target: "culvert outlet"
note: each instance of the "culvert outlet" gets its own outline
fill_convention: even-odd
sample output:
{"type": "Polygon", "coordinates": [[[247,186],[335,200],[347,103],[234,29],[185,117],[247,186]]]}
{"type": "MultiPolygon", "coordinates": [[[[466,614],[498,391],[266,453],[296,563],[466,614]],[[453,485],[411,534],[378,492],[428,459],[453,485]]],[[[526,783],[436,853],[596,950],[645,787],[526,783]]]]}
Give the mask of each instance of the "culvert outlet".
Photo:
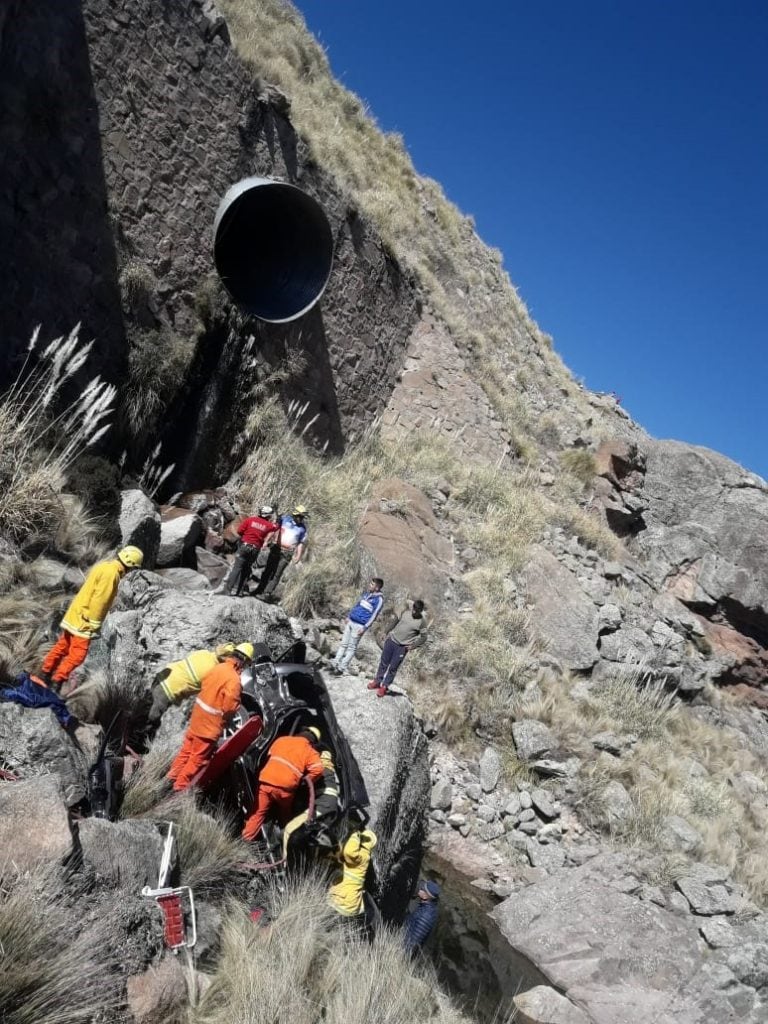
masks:
{"type": "Polygon", "coordinates": [[[248,177],[230,187],[221,202],[214,223],[214,262],[221,280],[236,303],[245,311],[262,320],[273,323],[289,322],[309,311],[321,297],[330,276],[333,254],[333,238],[325,212],[318,202],[296,186],[259,177],[248,177]]]}

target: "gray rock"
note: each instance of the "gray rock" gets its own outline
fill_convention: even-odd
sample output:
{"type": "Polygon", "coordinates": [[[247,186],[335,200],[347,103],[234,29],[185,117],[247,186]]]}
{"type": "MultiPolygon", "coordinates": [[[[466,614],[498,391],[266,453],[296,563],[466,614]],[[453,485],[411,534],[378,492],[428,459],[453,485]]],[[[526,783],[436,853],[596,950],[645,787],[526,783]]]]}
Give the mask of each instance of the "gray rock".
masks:
{"type": "Polygon", "coordinates": [[[703,922],[699,929],[707,944],[714,949],[727,948],[737,945],[741,941],[738,935],[729,923],[724,919],[720,917],[715,917],[710,920],[703,922]]]}
{"type": "Polygon", "coordinates": [[[522,808],[521,797],[517,794],[512,793],[510,796],[504,808],[504,814],[512,818],[516,818],[519,814],[522,808]]]}
{"type": "Polygon", "coordinates": [[[222,582],[230,567],[229,563],[226,559],[199,546],[195,548],[195,561],[198,572],[204,575],[209,582],[211,587],[215,587],[222,582]]]}
{"type": "Polygon", "coordinates": [[[488,804],[481,804],[476,811],[477,816],[486,822],[492,822],[496,820],[498,816],[496,809],[492,806],[488,804]]]}
{"type": "Polygon", "coordinates": [[[480,778],[480,786],[485,793],[493,792],[498,784],[502,771],[502,762],[499,754],[493,747],[487,747],[484,751],[480,760],[479,766],[480,778]]]}
{"type": "Polygon", "coordinates": [[[535,820],[536,816],[535,811],[531,808],[526,808],[521,811],[519,815],[519,820],[522,822],[526,822],[535,820]]]}
{"type": "Polygon", "coordinates": [[[636,626],[624,625],[614,633],[606,635],[601,639],[600,654],[603,659],[624,664],[639,664],[649,660],[654,645],[644,631],[636,626]]]}
{"type": "Polygon", "coordinates": [[[465,791],[468,798],[475,802],[479,801],[482,797],[482,790],[480,785],[476,783],[472,783],[466,786],[465,791]]]}
{"type": "Polygon", "coordinates": [[[755,989],[762,989],[768,985],[768,944],[759,942],[743,942],[731,949],[725,956],[726,963],[737,979],[755,989]]]}
{"type": "Polygon", "coordinates": [[[625,824],[634,812],[634,805],[628,791],[618,780],[613,780],[601,789],[598,800],[606,820],[611,827],[620,827],[625,824]]]}
{"type": "Polygon", "coordinates": [[[0,783],[0,849],[3,863],[15,865],[24,872],[40,864],[61,864],[73,851],[73,838],[60,780],[55,775],[42,775],[28,780],[11,783],[0,783]]]}
{"type": "Polygon", "coordinates": [[[566,855],[561,846],[556,844],[541,845],[536,841],[532,839],[528,841],[526,848],[529,860],[533,867],[539,867],[549,871],[553,871],[563,867],[566,855]]]}
{"type": "Polygon", "coordinates": [[[531,797],[533,806],[542,817],[550,819],[556,817],[559,813],[551,794],[546,790],[536,786],[531,792],[531,797]]]}
{"type": "Polygon", "coordinates": [[[540,820],[534,817],[532,819],[521,821],[517,827],[517,831],[527,836],[532,836],[536,835],[541,825],[540,820]]]}
{"type": "Polygon", "coordinates": [[[62,784],[65,803],[71,807],[86,795],[87,772],[97,752],[101,730],[94,726],[79,726],[74,738],[64,731],[49,709],[23,709],[19,705],[2,703],[0,707],[0,746],[6,766],[24,778],[46,772],[57,775],[62,784]]]}
{"type": "Polygon", "coordinates": [[[517,753],[522,761],[529,761],[544,757],[556,748],[557,744],[554,736],[548,727],[542,722],[532,719],[523,719],[512,723],[512,733],[517,753]]]}
{"type": "Polygon", "coordinates": [[[461,836],[466,838],[471,832],[471,825],[468,823],[464,824],[459,827],[459,832],[461,836]]]}
{"type": "Polygon", "coordinates": [[[437,809],[430,812],[430,819],[436,823],[441,824],[446,823],[446,816],[444,811],[437,809]]]}
{"type": "Polygon", "coordinates": [[[622,756],[637,740],[637,736],[619,736],[610,732],[604,732],[595,735],[589,740],[596,749],[607,752],[617,757],[622,756]]]}
{"type": "Polygon", "coordinates": [[[590,1024],[590,1020],[580,1009],[551,987],[540,985],[513,997],[513,1003],[517,1012],[515,1018],[516,1024],[590,1024]]]}
{"type": "Polygon", "coordinates": [[[669,911],[680,916],[688,916],[690,913],[690,907],[688,902],[682,894],[678,892],[670,892],[666,898],[666,905],[669,911]]]}
{"type": "Polygon", "coordinates": [[[519,794],[518,800],[520,807],[523,811],[529,810],[533,805],[532,798],[530,792],[526,790],[522,790],[519,794]]]}
{"type": "Polygon", "coordinates": [[[489,842],[498,839],[505,835],[504,825],[501,822],[497,821],[480,825],[476,831],[477,836],[481,841],[489,842]]]}
{"type": "Polygon", "coordinates": [[[528,600],[533,605],[532,628],[549,653],[555,656],[565,667],[578,671],[590,669],[597,660],[598,616],[595,604],[583,590],[574,575],[543,547],[533,546],[530,560],[524,571],[528,600]]]}
{"type": "Polygon", "coordinates": [[[624,575],[625,569],[620,563],[613,561],[603,563],[602,572],[606,579],[621,579],[624,575]]]}
{"type": "Polygon", "coordinates": [[[450,782],[446,780],[439,780],[432,786],[430,800],[430,808],[450,811],[453,800],[453,788],[450,782]]]}
{"type": "Polygon", "coordinates": [[[161,535],[160,516],[153,502],[140,489],[121,491],[120,500],[119,527],[121,538],[121,545],[137,545],[144,554],[144,567],[148,569],[154,568],[159,548],[161,535]]]}
{"type": "Polygon", "coordinates": [[[661,848],[669,852],[691,852],[699,847],[702,842],[702,837],[687,821],[678,815],[667,815],[662,822],[659,837],[659,841],[661,848]]]}
{"type": "Polygon", "coordinates": [[[137,820],[111,822],[90,817],[78,823],[78,833],[83,866],[94,873],[100,882],[115,887],[121,886],[139,893],[146,884],[154,889],[157,885],[159,866],[163,851],[164,842],[156,822],[137,820]]]}
{"type": "Polygon", "coordinates": [[[652,903],[621,892],[613,885],[633,870],[624,854],[601,854],[584,866],[560,871],[517,892],[491,912],[509,944],[544,974],[554,988],[582,1008],[591,1024],[704,1024],[737,1021],[723,993],[708,979],[695,918],[675,916],[652,903]]]}
{"type": "Polygon", "coordinates": [[[161,523],[160,542],[157,557],[157,565],[161,567],[169,567],[180,564],[187,552],[191,554],[202,532],[202,522],[197,515],[191,513],[170,519],[161,523]]]}
{"type": "Polygon", "coordinates": [[[598,618],[598,629],[601,634],[615,631],[621,627],[623,616],[621,609],[616,605],[608,603],[600,607],[598,618]]]}
{"type": "Polygon", "coordinates": [[[447,822],[452,828],[459,829],[466,824],[466,819],[465,815],[457,813],[452,813],[447,817],[447,822]]]}
{"type": "Polygon", "coordinates": [[[709,916],[733,913],[737,905],[737,899],[729,893],[725,887],[717,884],[709,885],[691,877],[685,877],[676,881],[677,888],[685,897],[693,910],[696,914],[709,916]]]}
{"type": "Polygon", "coordinates": [[[157,570],[159,574],[165,581],[170,583],[174,587],[186,591],[210,591],[211,587],[208,578],[203,574],[191,569],[178,567],[157,570]]]}
{"type": "Polygon", "coordinates": [[[531,763],[531,767],[539,776],[550,778],[572,778],[578,773],[580,766],[580,760],[575,756],[564,761],[548,758],[536,760],[531,763]]]}

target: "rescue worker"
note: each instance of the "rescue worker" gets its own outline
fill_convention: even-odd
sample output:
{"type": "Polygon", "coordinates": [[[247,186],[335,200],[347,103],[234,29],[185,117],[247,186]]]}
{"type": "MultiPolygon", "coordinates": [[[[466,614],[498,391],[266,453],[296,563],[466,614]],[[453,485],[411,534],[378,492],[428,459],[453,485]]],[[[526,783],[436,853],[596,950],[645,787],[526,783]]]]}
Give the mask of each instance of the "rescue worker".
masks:
{"type": "Polygon", "coordinates": [[[381,592],[383,587],[383,580],[378,577],[371,577],[369,589],[363,593],[348,615],[340,644],[330,667],[338,675],[343,674],[347,669],[353,658],[360,640],[365,632],[369,630],[380,613],[385,598],[381,592]]]}
{"type": "Polygon", "coordinates": [[[241,696],[241,672],[253,660],[254,650],[252,643],[242,643],[226,656],[223,661],[206,674],[202,681],[199,694],[196,698],[182,746],[167,775],[174,782],[173,789],[177,792],[186,790],[194,776],[211,760],[224,728],[226,718],[239,709],[241,696]]]}
{"type": "MultiPolygon", "coordinates": [[[[331,751],[327,748],[320,750],[320,757],[323,767],[323,774],[316,787],[315,794],[313,821],[318,826],[314,838],[316,844],[327,847],[333,845],[325,826],[334,822],[338,811],[339,795],[339,782],[331,751]]],[[[283,855],[287,857],[288,843],[309,820],[309,810],[308,808],[289,821],[285,827],[283,837],[283,855]]]]}
{"type": "Polygon", "coordinates": [[[341,871],[332,884],[328,896],[330,903],[342,917],[363,919],[359,915],[365,915],[364,892],[366,876],[372,856],[372,852],[377,842],[376,834],[371,829],[363,829],[353,833],[342,846],[337,856],[341,866],[341,871]]]}
{"type": "Polygon", "coordinates": [[[163,714],[173,704],[179,704],[188,697],[199,692],[203,678],[236,648],[234,643],[225,643],[216,647],[215,650],[201,649],[192,652],[183,659],[169,663],[155,676],[151,692],[152,702],[148,716],[150,730],[153,734],[159,726],[163,714]]]}
{"type": "Polygon", "coordinates": [[[324,767],[315,745],[320,740],[320,730],[312,726],[301,731],[298,735],[278,737],[269,748],[268,757],[258,776],[256,793],[252,810],[245,822],[242,834],[244,840],[251,841],[257,838],[268,815],[274,813],[280,825],[285,826],[291,818],[294,799],[305,775],[315,784],[323,777],[324,767]]]}
{"type": "Polygon", "coordinates": [[[266,600],[272,600],[276,588],[288,564],[300,564],[305,548],[307,533],[305,522],[306,508],[302,505],[297,505],[291,514],[280,517],[279,524],[280,528],[279,537],[272,544],[266,564],[263,570],[255,593],[257,597],[262,596],[266,600]]]}
{"type": "Polygon", "coordinates": [[[416,906],[408,915],[405,921],[403,937],[406,950],[413,956],[426,942],[433,930],[437,921],[438,913],[437,901],[440,895],[440,886],[434,881],[422,879],[419,883],[416,906]]]}
{"type": "Polygon", "coordinates": [[[259,510],[259,514],[247,518],[236,528],[241,541],[236,558],[227,576],[213,592],[215,594],[230,594],[234,586],[236,596],[241,596],[244,587],[250,576],[252,568],[268,538],[279,530],[279,526],[275,519],[275,509],[270,505],[264,505],[259,510]]]}
{"type": "Polygon", "coordinates": [[[144,559],[143,552],[136,546],[130,545],[119,550],[115,558],[100,562],[92,567],[79,591],[70,604],[60,624],[62,631],[57,641],[45,657],[39,675],[44,684],[60,687],[77,667],[85,661],[91,640],[99,634],[104,620],[117,594],[119,582],[127,572],[141,567],[144,559]]]}

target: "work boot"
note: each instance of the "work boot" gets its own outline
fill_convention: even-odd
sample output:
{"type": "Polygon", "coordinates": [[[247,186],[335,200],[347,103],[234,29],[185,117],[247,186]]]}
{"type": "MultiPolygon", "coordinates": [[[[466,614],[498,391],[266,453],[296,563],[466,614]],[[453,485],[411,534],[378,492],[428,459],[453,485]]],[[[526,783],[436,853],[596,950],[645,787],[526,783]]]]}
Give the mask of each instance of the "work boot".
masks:
{"type": "Polygon", "coordinates": [[[380,688],[380,683],[374,679],[367,684],[367,689],[374,690],[380,688]]]}
{"type": "Polygon", "coordinates": [[[387,688],[381,686],[376,689],[376,695],[380,698],[386,696],[388,692],[387,688]]]}

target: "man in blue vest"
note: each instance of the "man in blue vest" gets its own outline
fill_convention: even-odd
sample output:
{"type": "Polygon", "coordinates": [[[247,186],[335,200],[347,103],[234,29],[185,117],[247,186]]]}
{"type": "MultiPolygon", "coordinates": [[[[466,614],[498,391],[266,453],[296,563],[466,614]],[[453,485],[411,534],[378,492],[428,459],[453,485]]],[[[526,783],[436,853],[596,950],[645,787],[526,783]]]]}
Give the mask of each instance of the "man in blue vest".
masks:
{"type": "Polygon", "coordinates": [[[440,886],[434,881],[422,879],[419,884],[417,905],[407,916],[404,926],[404,942],[406,951],[413,955],[424,945],[435,927],[438,915],[438,901],[440,894],[440,886]]]}
{"type": "Polygon", "coordinates": [[[363,593],[356,604],[351,610],[346,621],[340,645],[335,655],[330,667],[336,674],[341,675],[346,671],[355,653],[362,635],[370,628],[380,612],[383,605],[384,598],[382,592],[383,580],[374,576],[370,581],[369,589],[363,593]]]}

